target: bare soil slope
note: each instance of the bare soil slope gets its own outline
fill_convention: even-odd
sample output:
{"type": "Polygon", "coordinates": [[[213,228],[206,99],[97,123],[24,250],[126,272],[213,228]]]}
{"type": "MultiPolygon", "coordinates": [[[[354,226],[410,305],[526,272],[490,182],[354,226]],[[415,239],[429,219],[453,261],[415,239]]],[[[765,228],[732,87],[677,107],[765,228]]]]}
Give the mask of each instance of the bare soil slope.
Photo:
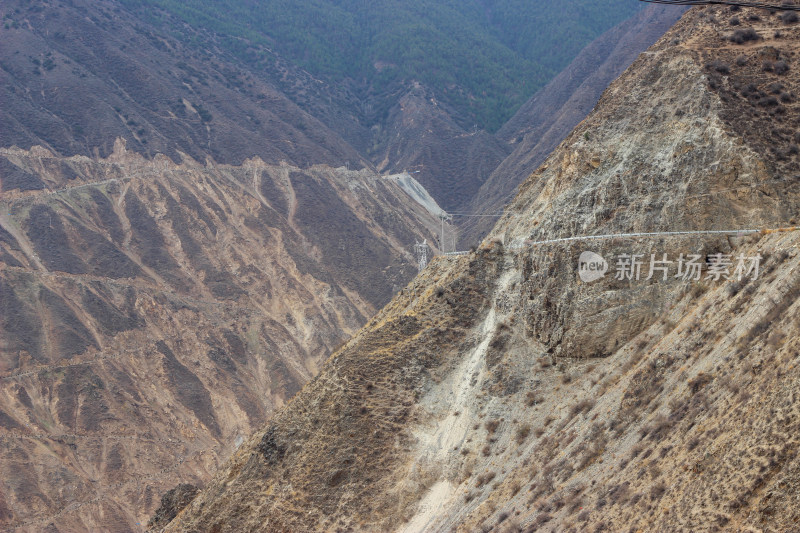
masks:
{"type": "Polygon", "coordinates": [[[316,373],[321,362],[416,273],[416,265],[410,251],[416,239],[431,239],[438,222],[393,183],[368,172],[317,166],[306,169],[249,159],[242,166],[177,164],[162,155],[150,161],[128,151],[120,140],[109,158],[59,157],[42,148],[0,150],[0,443],[0,529],[25,531],[142,530],[163,494],[183,479],[200,486],[235,448],[316,373]]]}

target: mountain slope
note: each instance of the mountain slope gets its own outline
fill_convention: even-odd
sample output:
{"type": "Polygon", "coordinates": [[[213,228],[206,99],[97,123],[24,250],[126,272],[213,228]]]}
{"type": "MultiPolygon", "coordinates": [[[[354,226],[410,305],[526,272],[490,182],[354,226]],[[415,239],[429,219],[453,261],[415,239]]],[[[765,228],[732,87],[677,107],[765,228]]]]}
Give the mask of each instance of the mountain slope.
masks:
{"type": "MultiPolygon", "coordinates": [[[[178,163],[184,153],[201,162],[208,156],[221,163],[237,164],[254,155],[273,165],[285,161],[303,168],[314,164],[347,165],[355,169],[373,165],[395,173],[411,166],[421,171],[420,179],[441,204],[452,210],[462,209],[510,151],[506,144],[476,126],[490,120],[496,128],[536,87],[546,82],[592,37],[638,9],[638,5],[611,0],[611,6],[573,1],[575,13],[603,12],[601,16],[567,16],[567,11],[510,2],[461,4],[441,2],[435,14],[422,17],[432,26],[430,33],[403,19],[420,17],[421,5],[405,6],[401,15],[394,4],[368,6],[362,29],[351,33],[353,43],[374,33],[369,43],[356,46],[366,72],[341,79],[329,71],[333,64],[300,52],[292,35],[298,22],[314,12],[301,3],[260,5],[254,14],[243,2],[220,3],[81,1],[42,5],[11,1],[0,8],[5,46],[0,53],[0,68],[6,104],[0,112],[0,147],[42,145],[62,155],[108,156],[117,137],[125,139],[127,148],[151,157],[162,152],[178,163]],[[485,68],[474,67],[476,41],[486,44],[485,68]],[[513,40],[509,26],[536,41],[513,40]],[[230,23],[234,16],[250,20],[250,27],[230,23]],[[548,32],[528,31],[545,24],[548,32]],[[453,74],[459,83],[440,79],[453,74]]],[[[346,13],[354,7],[322,4],[314,9],[346,13]]],[[[312,37],[322,43],[340,34],[321,30],[312,37]]],[[[339,54],[333,46],[324,53],[339,54]]]]}
{"type": "Polygon", "coordinates": [[[791,223],[800,204],[793,178],[798,164],[788,136],[800,117],[793,97],[800,80],[792,66],[800,33],[773,14],[745,11],[736,15],[762,37],[746,42],[728,25],[729,11],[715,7],[694,9],[609,87],[593,112],[525,183],[502,219],[477,253],[435,261],[324,365],[319,375],[240,448],[214,480],[170,524],[167,531],[350,530],[375,531],[530,531],[756,529],[792,530],[796,521],[798,407],[797,306],[798,230],[745,235],[689,234],[529,244],[533,241],[586,234],[765,228],[791,223]],[[710,266],[702,261],[701,281],[669,276],[646,280],[612,276],[586,284],[578,279],[577,258],[587,248],[611,260],[625,254],[677,258],[682,254],[760,257],[760,270],[730,281],[709,279],[710,266]],[[764,93],[780,84],[788,97],[770,99],[764,93]],[[764,56],[774,64],[764,71],[764,56]]]}
{"type": "MultiPolygon", "coordinates": [[[[517,186],[524,181],[591,110],[610,83],[615,79],[645,50],[664,34],[678,19],[684,11],[684,7],[653,5],[623,22],[596,39],[581,52],[570,65],[521,107],[517,112],[497,133],[497,137],[511,146],[513,150],[490,174],[465,210],[471,213],[489,214],[501,211],[516,191],[517,186]]],[[[465,220],[463,243],[477,242],[488,232],[495,221],[490,218],[465,220]]]]}
{"type": "Polygon", "coordinates": [[[457,125],[453,118],[453,111],[444,108],[431,91],[417,84],[409,90],[390,111],[385,125],[375,137],[375,143],[378,147],[370,156],[380,171],[399,172],[406,170],[419,170],[418,179],[447,211],[458,210],[474,197],[486,178],[508,155],[508,147],[483,130],[466,131],[457,125]]]}
{"type": "MultiPolygon", "coordinates": [[[[180,163],[182,152],[201,162],[208,156],[221,163],[239,164],[254,155],[273,165],[284,161],[304,168],[316,164],[368,166],[361,156],[336,134],[285,97],[275,86],[227,54],[210,37],[183,27],[185,43],[161,29],[143,24],[117,2],[103,0],[96,2],[80,1],[45,4],[11,1],[0,7],[5,26],[0,27],[4,43],[0,59],[5,104],[0,112],[0,147],[42,145],[66,157],[77,154],[106,157],[112,152],[115,138],[124,138],[129,149],[152,157],[160,152],[180,163]]],[[[272,67],[275,77],[284,76],[313,87],[312,81],[299,79],[293,70],[281,63],[272,67]]]]}
{"type": "Polygon", "coordinates": [[[417,272],[410,250],[416,240],[431,239],[439,221],[410,199],[397,184],[365,170],[355,172],[321,165],[306,169],[249,159],[241,166],[201,164],[190,161],[177,165],[164,156],[149,160],[129,151],[120,140],[109,158],[61,157],[42,149],[0,149],[0,442],[0,529],[21,531],[140,530],[157,505],[159,497],[181,479],[201,485],[237,445],[316,373],[323,360],[417,272]]]}
{"type": "Polygon", "coordinates": [[[375,104],[376,117],[380,122],[380,111],[394,104],[393,92],[417,81],[434,90],[438,98],[456,111],[454,118],[463,127],[478,126],[493,132],[534,92],[559,71],[594,37],[641,9],[640,4],[616,0],[593,1],[568,0],[557,5],[509,0],[441,0],[434,2],[409,1],[339,2],[334,1],[298,2],[277,1],[258,3],[229,0],[219,1],[127,0],[125,4],[136,10],[147,20],[159,20],[158,7],[195,27],[200,27],[233,37],[230,48],[240,50],[248,44],[266,46],[320,78],[351,84],[358,88],[361,97],[375,104]]]}

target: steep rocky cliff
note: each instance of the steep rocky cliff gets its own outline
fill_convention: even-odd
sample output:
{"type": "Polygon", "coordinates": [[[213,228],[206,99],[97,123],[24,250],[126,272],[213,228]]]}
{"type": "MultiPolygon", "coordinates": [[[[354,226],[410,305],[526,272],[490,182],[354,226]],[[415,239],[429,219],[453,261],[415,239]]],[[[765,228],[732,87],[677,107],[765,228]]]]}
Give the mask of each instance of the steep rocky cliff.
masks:
{"type": "MultiPolygon", "coordinates": [[[[686,7],[653,5],[600,36],[582,51],[569,66],[538,92],[497,132],[497,138],[510,146],[511,152],[486,178],[466,208],[467,212],[486,214],[500,212],[515,194],[518,186],[534,171],[593,108],[606,88],[645,50],[659,39],[680,17],[686,7]]],[[[490,231],[496,220],[490,218],[464,219],[462,245],[478,242],[490,231]]]]}
{"type": "Polygon", "coordinates": [[[241,166],[202,164],[188,160],[179,166],[163,155],[150,160],[129,152],[119,140],[109,158],[59,157],[42,148],[0,150],[0,473],[0,529],[26,531],[141,531],[164,493],[183,479],[201,485],[224,459],[318,371],[319,364],[415,275],[414,240],[431,239],[439,221],[412,200],[395,183],[368,172],[317,166],[306,169],[249,159],[241,166]]]}
{"type": "Polygon", "coordinates": [[[539,242],[581,235],[772,228],[793,224],[798,209],[796,128],[798,119],[797,26],[777,13],[712,7],[693,9],[609,87],[595,109],[524,184],[493,232],[474,254],[437,259],[325,364],[319,374],[235,453],[216,477],[168,526],[167,531],[482,531],[793,530],[798,522],[798,432],[800,428],[797,301],[800,234],[796,231],[748,233],[617,236],[586,241],[539,242]],[[577,259],[587,249],[607,258],[610,272],[593,282],[580,281],[577,259]],[[638,253],[645,264],[640,278],[615,275],[616,265],[638,253]],[[697,255],[702,269],[699,281],[678,275],[680,256],[697,255]],[[674,262],[647,280],[647,266],[665,255],[674,262]],[[729,257],[731,279],[714,279],[715,263],[729,257]],[[734,267],[739,256],[760,268],[737,276],[734,267]]]}

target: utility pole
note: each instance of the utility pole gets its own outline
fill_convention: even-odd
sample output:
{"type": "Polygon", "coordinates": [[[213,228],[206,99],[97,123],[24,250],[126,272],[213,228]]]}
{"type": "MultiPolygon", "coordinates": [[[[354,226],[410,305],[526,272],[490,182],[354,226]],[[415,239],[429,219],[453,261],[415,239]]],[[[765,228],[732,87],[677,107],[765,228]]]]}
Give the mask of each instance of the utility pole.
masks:
{"type": "Polygon", "coordinates": [[[445,219],[444,214],[440,214],[441,222],[441,229],[440,248],[442,253],[445,253],[444,232],[444,223],[445,219]]]}
{"type": "Polygon", "coordinates": [[[416,242],[415,247],[415,252],[417,256],[418,260],[418,269],[420,272],[426,268],[428,262],[427,257],[428,244],[426,238],[422,243],[416,242]]]}
{"type": "Polygon", "coordinates": [[[439,216],[441,220],[441,233],[439,245],[441,252],[445,254],[445,246],[446,248],[444,231],[445,227],[445,220],[448,220],[452,218],[451,215],[447,214],[446,212],[442,211],[439,216]]]}

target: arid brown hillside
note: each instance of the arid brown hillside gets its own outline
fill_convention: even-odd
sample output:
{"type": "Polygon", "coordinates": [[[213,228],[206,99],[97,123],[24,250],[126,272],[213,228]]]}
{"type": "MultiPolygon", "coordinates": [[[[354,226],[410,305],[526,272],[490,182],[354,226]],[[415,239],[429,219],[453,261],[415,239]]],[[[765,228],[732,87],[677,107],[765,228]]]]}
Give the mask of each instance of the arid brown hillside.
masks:
{"type": "MultiPolygon", "coordinates": [[[[61,155],[109,156],[116,138],[125,139],[128,149],[151,157],[160,152],[180,163],[182,152],[201,162],[208,156],[221,163],[237,164],[256,156],[273,165],[285,161],[303,168],[316,164],[369,166],[350,144],[283,94],[287,89],[306,107],[344,132],[358,130],[333,103],[321,110],[317,82],[273,56],[266,58],[259,72],[247,67],[215,45],[215,36],[203,34],[171,20],[161,28],[139,20],[119,3],[111,0],[39,1],[11,1],[0,5],[2,48],[0,52],[0,72],[4,104],[0,110],[0,147],[42,145],[61,155]]],[[[327,102],[334,92],[332,88],[324,97],[327,102]]]]}
{"type": "Polygon", "coordinates": [[[541,244],[530,242],[577,235],[766,228],[794,224],[800,201],[794,178],[797,154],[788,135],[800,115],[795,100],[800,79],[796,64],[800,27],[774,13],[711,7],[693,9],[610,86],[594,110],[527,181],[490,236],[474,254],[436,260],[325,364],[319,375],[240,448],[209,485],[168,526],[166,531],[790,531],[798,528],[798,439],[800,426],[797,305],[800,231],[636,236],[541,244]],[[639,254],[644,258],[697,254],[702,264],[701,280],[676,277],[677,262],[664,278],[616,279],[615,268],[620,254],[639,254]],[[713,280],[710,255],[761,259],[758,273],[713,280]],[[588,249],[609,259],[611,271],[591,284],[578,278],[578,256],[588,249]]]}
{"type": "Polygon", "coordinates": [[[410,250],[416,239],[431,238],[438,221],[412,201],[395,183],[368,172],[317,166],[306,169],[249,159],[239,166],[173,162],[163,155],[150,160],[129,152],[119,140],[109,158],[59,157],[43,148],[0,150],[0,527],[3,531],[141,531],[165,492],[182,480],[201,485],[220,464],[253,431],[317,372],[322,361],[417,272],[410,250]]]}

